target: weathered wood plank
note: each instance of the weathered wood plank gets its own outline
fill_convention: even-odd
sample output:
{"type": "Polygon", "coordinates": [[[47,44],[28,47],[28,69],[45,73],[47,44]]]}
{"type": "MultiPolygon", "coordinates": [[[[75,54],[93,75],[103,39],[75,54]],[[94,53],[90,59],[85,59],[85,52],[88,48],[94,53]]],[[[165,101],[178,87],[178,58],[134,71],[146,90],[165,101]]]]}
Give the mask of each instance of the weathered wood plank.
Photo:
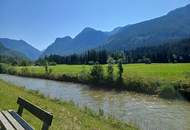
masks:
{"type": "Polygon", "coordinates": [[[2,113],[9,121],[16,130],[26,130],[16,121],[17,120],[13,118],[11,114],[7,111],[3,111],[2,113]]]}
{"type": "Polygon", "coordinates": [[[16,121],[17,119],[17,123],[18,121],[20,125],[21,124],[22,127],[26,130],[34,130],[34,128],[33,128],[21,117],[15,112],[13,111],[9,111],[9,112],[16,121]]]}
{"type": "Polygon", "coordinates": [[[5,116],[0,112],[0,124],[2,125],[5,130],[15,130],[13,127],[6,118],[7,117],[3,117],[5,116]]]}
{"type": "MultiPolygon", "coordinates": [[[[42,109],[35,105],[34,105],[28,101],[23,99],[20,97],[19,97],[17,101],[18,104],[25,109],[26,109],[34,115],[44,122],[48,125],[50,126],[52,122],[53,116],[52,114],[42,109]]],[[[20,112],[19,115],[21,114],[20,112]]]]}

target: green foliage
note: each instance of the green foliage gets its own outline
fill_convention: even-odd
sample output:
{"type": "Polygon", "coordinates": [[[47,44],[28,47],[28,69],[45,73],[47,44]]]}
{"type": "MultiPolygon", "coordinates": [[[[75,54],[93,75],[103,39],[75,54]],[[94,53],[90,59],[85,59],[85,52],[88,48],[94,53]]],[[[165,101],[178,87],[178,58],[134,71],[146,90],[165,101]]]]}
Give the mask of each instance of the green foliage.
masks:
{"type": "Polygon", "coordinates": [[[100,116],[104,116],[104,110],[99,108],[99,114],[100,116]]]}
{"type": "Polygon", "coordinates": [[[124,79],[124,84],[127,89],[127,90],[131,91],[140,92],[138,93],[154,94],[158,94],[158,90],[160,86],[160,81],[153,80],[149,79],[144,79],[140,77],[134,76],[136,77],[128,77],[125,81],[124,79]]]}
{"type": "Polygon", "coordinates": [[[45,70],[45,74],[48,75],[50,75],[52,73],[52,69],[48,67],[50,66],[49,65],[48,61],[46,61],[44,66],[45,70]]]}
{"type": "Polygon", "coordinates": [[[174,82],[173,85],[176,90],[182,89],[188,91],[190,90],[190,79],[189,78],[186,80],[182,80],[174,82]]]}
{"type": "Polygon", "coordinates": [[[114,59],[111,57],[109,57],[107,61],[108,65],[107,70],[107,77],[108,81],[113,82],[114,78],[114,67],[113,69],[114,59]]]}
{"type": "Polygon", "coordinates": [[[38,66],[44,66],[46,64],[46,60],[43,58],[39,58],[36,62],[35,60],[35,65],[38,66]]]}
{"type": "Polygon", "coordinates": [[[22,60],[20,64],[20,66],[28,66],[30,63],[28,61],[24,60],[22,60]]]}
{"type": "MultiPolygon", "coordinates": [[[[96,67],[88,65],[62,65],[50,66],[49,68],[53,69],[53,71],[50,75],[46,75],[44,72],[44,67],[35,66],[31,66],[27,68],[31,71],[31,74],[27,76],[32,76],[38,78],[42,78],[61,81],[67,81],[85,83],[99,83],[104,85],[107,86],[111,86],[111,88],[129,90],[137,92],[145,93],[150,94],[159,94],[160,90],[160,86],[167,83],[171,83],[177,91],[180,89],[189,90],[190,86],[189,74],[190,70],[190,64],[183,64],[180,63],[176,64],[148,64],[150,65],[144,64],[126,64],[122,65],[123,69],[123,73],[122,76],[123,80],[122,84],[119,82],[115,81],[110,85],[110,82],[107,82],[107,77],[108,73],[106,69],[107,69],[108,65],[101,65],[102,69],[101,71],[97,70],[97,65],[96,67]],[[96,74],[100,72],[102,73],[100,74],[96,74]],[[93,70],[93,73],[90,72],[93,70]],[[104,75],[106,76],[104,79],[104,75]],[[106,71],[103,70],[105,69],[106,71]]],[[[114,73],[114,77],[118,77],[118,65],[113,65],[114,73]]],[[[18,72],[21,72],[21,67],[16,67],[18,72]]],[[[96,86],[99,87],[99,85],[96,86]]],[[[100,64],[95,64],[98,65],[100,64]]],[[[116,79],[118,78],[113,78],[116,79]]]]}
{"type": "Polygon", "coordinates": [[[10,65],[2,63],[0,63],[0,73],[14,74],[18,73],[17,72],[16,68],[15,68],[10,65]]]}
{"type": "Polygon", "coordinates": [[[118,76],[117,81],[120,83],[122,83],[123,79],[122,74],[123,74],[123,70],[122,61],[120,58],[118,61],[118,76]]]}
{"type": "Polygon", "coordinates": [[[81,71],[80,71],[78,76],[80,81],[88,81],[89,79],[89,73],[88,73],[86,68],[84,67],[86,66],[83,66],[81,71]]]}
{"type": "Polygon", "coordinates": [[[17,73],[16,69],[13,67],[9,66],[7,70],[8,74],[13,74],[13,75],[17,73]]]}
{"type": "Polygon", "coordinates": [[[94,64],[90,72],[91,79],[92,81],[97,83],[103,81],[104,75],[103,69],[102,65],[101,65],[97,63],[95,64],[94,64]]]}
{"type": "Polygon", "coordinates": [[[176,97],[176,91],[174,87],[175,86],[173,86],[169,84],[165,84],[161,86],[159,95],[164,98],[171,98],[169,99],[174,98],[176,97]]]}
{"type": "Polygon", "coordinates": [[[6,73],[6,64],[0,63],[0,73],[6,73]]]}
{"type": "Polygon", "coordinates": [[[35,64],[39,65],[43,64],[43,60],[47,60],[49,62],[55,62],[58,64],[87,64],[91,65],[95,63],[97,61],[101,64],[106,64],[106,60],[107,61],[109,56],[111,56],[114,60],[118,61],[116,60],[122,59],[123,61],[121,62],[126,63],[144,63],[148,64],[155,63],[166,63],[170,62],[177,63],[189,63],[190,61],[190,39],[184,39],[186,40],[178,41],[172,41],[168,43],[162,44],[158,46],[154,46],[140,47],[132,50],[122,51],[121,50],[115,51],[110,51],[99,49],[93,50],[89,50],[80,54],[75,54],[64,56],[55,55],[51,55],[42,59],[39,59],[35,64]]]}
{"type": "Polygon", "coordinates": [[[24,75],[25,74],[29,74],[30,72],[30,70],[26,67],[22,67],[21,69],[21,73],[24,75]]]}

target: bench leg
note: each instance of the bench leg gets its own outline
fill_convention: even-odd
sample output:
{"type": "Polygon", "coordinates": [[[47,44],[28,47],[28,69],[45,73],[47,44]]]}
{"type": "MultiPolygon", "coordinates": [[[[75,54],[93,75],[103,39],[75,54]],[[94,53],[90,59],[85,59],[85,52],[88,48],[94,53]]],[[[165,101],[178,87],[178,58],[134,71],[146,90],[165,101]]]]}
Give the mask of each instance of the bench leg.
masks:
{"type": "Polygon", "coordinates": [[[49,125],[47,125],[44,121],[42,128],[42,130],[48,130],[49,129],[49,125]]]}
{"type": "Polygon", "coordinates": [[[19,106],[18,111],[17,110],[18,115],[22,116],[23,111],[23,107],[21,106],[19,106]]]}

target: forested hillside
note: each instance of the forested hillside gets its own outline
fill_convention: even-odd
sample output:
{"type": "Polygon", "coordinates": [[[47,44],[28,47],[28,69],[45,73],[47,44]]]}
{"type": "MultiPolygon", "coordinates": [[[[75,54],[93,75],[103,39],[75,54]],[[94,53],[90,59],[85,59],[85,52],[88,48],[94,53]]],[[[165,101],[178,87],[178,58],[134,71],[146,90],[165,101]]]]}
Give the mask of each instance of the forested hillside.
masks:
{"type": "MultiPolygon", "coordinates": [[[[161,45],[149,47],[140,47],[136,49],[132,50],[125,50],[125,49],[118,51],[107,51],[103,49],[98,50],[98,49],[95,50],[93,49],[81,54],[73,54],[68,56],[50,55],[49,57],[45,57],[45,59],[51,62],[55,62],[59,64],[92,64],[96,62],[98,62],[101,64],[106,64],[107,62],[108,57],[112,57],[116,60],[120,58],[123,59],[124,64],[125,63],[152,63],[150,62],[159,63],[168,63],[173,62],[171,63],[182,62],[190,62],[190,39],[185,39],[183,40],[170,42],[161,44],[161,45]]],[[[43,60],[41,59],[36,62],[43,60]]]]}

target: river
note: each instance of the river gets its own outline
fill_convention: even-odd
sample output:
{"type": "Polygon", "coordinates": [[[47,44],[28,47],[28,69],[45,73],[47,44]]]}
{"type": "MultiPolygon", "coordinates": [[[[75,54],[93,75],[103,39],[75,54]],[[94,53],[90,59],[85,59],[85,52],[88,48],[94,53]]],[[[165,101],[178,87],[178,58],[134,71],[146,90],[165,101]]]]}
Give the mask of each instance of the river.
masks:
{"type": "Polygon", "coordinates": [[[149,96],[147,95],[128,92],[120,92],[100,90],[92,90],[89,86],[75,83],[61,82],[41,79],[29,78],[0,74],[0,79],[4,80],[13,84],[24,87],[30,90],[37,90],[42,94],[48,97],[68,101],[72,101],[81,107],[87,106],[97,112],[99,109],[103,109],[105,113],[114,116],[114,117],[134,124],[143,130],[190,130],[190,103],[186,101],[181,101],[175,100],[171,101],[158,98],[154,96],[149,96]]]}

